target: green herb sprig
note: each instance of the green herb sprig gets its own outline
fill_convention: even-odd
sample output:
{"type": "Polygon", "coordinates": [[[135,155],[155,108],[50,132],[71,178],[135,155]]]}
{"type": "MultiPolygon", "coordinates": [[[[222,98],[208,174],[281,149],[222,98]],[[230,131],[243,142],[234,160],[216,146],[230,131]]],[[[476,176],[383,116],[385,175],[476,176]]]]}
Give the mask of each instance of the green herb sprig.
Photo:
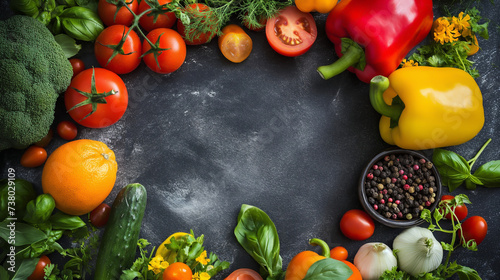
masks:
{"type": "Polygon", "coordinates": [[[452,192],[464,183],[467,189],[475,189],[477,185],[482,185],[486,187],[500,187],[500,160],[496,160],[485,163],[475,170],[473,174],[471,172],[474,164],[491,140],[490,138],[481,148],[473,158],[467,161],[463,157],[456,153],[448,150],[440,149],[435,149],[433,153],[433,162],[436,167],[437,168],[443,183],[443,185],[448,186],[450,192],[452,192]]]}

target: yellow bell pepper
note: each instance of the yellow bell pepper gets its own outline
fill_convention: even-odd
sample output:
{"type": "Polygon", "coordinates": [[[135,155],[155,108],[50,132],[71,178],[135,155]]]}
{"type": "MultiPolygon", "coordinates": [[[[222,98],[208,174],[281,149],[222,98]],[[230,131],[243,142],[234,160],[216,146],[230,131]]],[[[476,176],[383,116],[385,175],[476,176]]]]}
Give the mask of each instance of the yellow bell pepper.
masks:
{"type": "Polygon", "coordinates": [[[298,9],[303,12],[311,12],[316,11],[320,13],[328,13],[334,8],[338,1],[336,0],[295,0],[295,4],[298,9]]]}
{"type": "Polygon", "coordinates": [[[375,110],[383,115],[380,120],[379,125],[380,136],[389,144],[398,146],[405,149],[419,150],[458,145],[468,141],[477,135],[484,125],[484,114],[482,94],[475,80],[463,70],[455,68],[443,68],[420,66],[403,68],[396,70],[387,78],[383,76],[376,76],[371,80],[370,89],[370,101],[375,110]]]}

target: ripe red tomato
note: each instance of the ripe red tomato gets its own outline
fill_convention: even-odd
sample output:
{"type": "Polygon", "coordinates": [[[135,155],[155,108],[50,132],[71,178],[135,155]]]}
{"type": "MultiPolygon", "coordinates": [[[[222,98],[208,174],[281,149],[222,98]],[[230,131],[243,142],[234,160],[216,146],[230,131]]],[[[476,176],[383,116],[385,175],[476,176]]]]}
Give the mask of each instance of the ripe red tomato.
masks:
{"type": "Polygon", "coordinates": [[[346,260],[348,256],[348,252],[347,249],[341,246],[336,246],[338,247],[335,247],[330,250],[330,254],[331,258],[338,260],[346,260]]]}
{"type": "Polygon", "coordinates": [[[175,262],[171,264],[164,271],[162,276],[163,280],[191,280],[192,278],[192,271],[189,266],[181,262],[175,262]]]}
{"type": "Polygon", "coordinates": [[[483,241],[487,233],[488,228],[487,223],[483,217],[477,216],[472,216],[466,220],[461,224],[462,230],[459,230],[458,233],[459,239],[462,233],[466,243],[471,240],[474,239],[478,246],[482,241],[483,241]]]}
{"type": "Polygon", "coordinates": [[[76,58],[72,58],[68,60],[71,64],[73,69],[73,77],[74,77],[78,74],[85,69],[85,67],[84,62],[80,59],[76,58]]]}
{"type": "MultiPolygon", "coordinates": [[[[175,23],[177,19],[174,12],[167,12],[158,14],[156,20],[155,17],[154,10],[144,15],[139,19],[139,23],[142,28],[149,32],[157,28],[171,28],[175,23]]],[[[140,6],[139,4],[138,14],[142,14],[145,11],[151,8],[146,1],[141,1],[140,6]]],[[[172,0],[158,0],[159,5],[163,5],[172,2],[172,0]]]]}
{"type": "Polygon", "coordinates": [[[102,227],[106,225],[108,221],[111,209],[109,205],[105,203],[102,203],[89,213],[90,214],[89,218],[91,223],[96,227],[102,227]]]}
{"type": "Polygon", "coordinates": [[[127,36],[127,33],[130,29],[124,25],[113,25],[104,29],[97,38],[94,45],[94,52],[98,62],[101,66],[118,74],[124,74],[129,73],[138,67],[141,61],[141,42],[139,37],[136,32],[131,29],[127,36]],[[109,62],[109,60],[113,53],[113,47],[117,45],[125,36],[125,41],[122,47],[123,54],[116,54],[109,62]]]}
{"type": "Polygon", "coordinates": [[[127,89],[123,81],[118,75],[113,72],[103,68],[95,68],[91,69],[87,69],[82,72],[73,79],[65,93],[64,99],[66,109],[74,120],[81,125],[93,128],[100,128],[109,126],[115,123],[122,117],[126,110],[128,103],[128,94],[127,89]],[[95,87],[97,92],[90,97],[92,80],[93,71],[95,71],[95,87]],[[84,102],[92,101],[92,99],[100,99],[95,103],[95,110],[92,114],[93,108],[92,104],[85,104],[79,107],[73,107],[84,102]],[[75,89],[85,93],[85,95],[78,92],[75,89]],[[114,94],[110,93],[114,90],[114,94]]]}
{"type": "Polygon", "coordinates": [[[76,125],[72,122],[68,121],[61,121],[57,126],[57,132],[59,136],[63,139],[68,140],[73,140],[77,135],[77,129],[76,125]]]}
{"type": "MultiPolygon", "coordinates": [[[[155,72],[164,74],[173,72],[180,68],[184,62],[186,57],[186,44],[180,35],[174,30],[166,28],[159,28],[150,32],[146,37],[154,44],[160,39],[159,48],[169,49],[162,52],[157,56],[158,64],[153,53],[146,54],[143,58],[144,61],[149,68],[155,72]]],[[[148,52],[151,48],[150,44],[144,39],[143,46],[143,53],[148,52]]]]}
{"type": "MultiPolygon", "coordinates": [[[[196,34],[189,33],[188,35],[192,35],[195,37],[192,39],[186,38],[185,27],[181,20],[177,20],[177,29],[179,33],[185,41],[187,45],[197,45],[204,44],[210,41],[216,34],[216,32],[208,32],[196,34]]],[[[212,16],[212,13],[210,7],[204,4],[200,3],[194,3],[186,6],[185,8],[190,14],[203,12],[208,14],[208,16],[204,16],[200,21],[202,23],[208,19],[210,22],[215,24],[216,18],[212,16]]]]}
{"type": "Polygon", "coordinates": [[[353,209],[346,212],[341,219],[340,223],[340,227],[343,234],[350,239],[355,240],[364,240],[372,236],[374,232],[375,226],[373,221],[371,217],[365,212],[361,210],[357,209],[353,209]]]}
{"type": "Polygon", "coordinates": [[[26,149],[22,156],[20,161],[21,165],[28,168],[32,168],[40,166],[46,161],[47,157],[47,153],[45,149],[41,147],[34,145],[26,149]]]}
{"type": "MultiPolygon", "coordinates": [[[[462,220],[467,216],[468,212],[466,205],[459,205],[455,207],[454,212],[460,222],[462,220]]],[[[450,195],[444,195],[441,197],[441,201],[445,202],[445,201],[449,200],[448,201],[454,198],[454,196],[450,195]]],[[[452,219],[452,215],[453,214],[449,213],[445,216],[446,219],[450,220],[452,219]]]]}
{"type": "Polygon", "coordinates": [[[250,54],[252,50],[253,46],[252,40],[248,34],[246,34],[242,28],[234,24],[229,24],[222,29],[222,35],[218,39],[218,44],[219,48],[224,56],[230,61],[235,63],[239,63],[245,60],[250,54]]]}
{"type": "MultiPolygon", "coordinates": [[[[110,26],[112,25],[119,24],[123,25],[130,26],[134,18],[134,17],[126,7],[121,7],[116,14],[117,7],[116,5],[109,3],[105,0],[99,0],[98,5],[98,14],[101,19],[106,26],[110,26]]],[[[139,4],[137,0],[133,0],[129,1],[126,1],[128,7],[136,14],[137,14],[139,4]]]]}
{"type": "Polygon", "coordinates": [[[311,14],[302,12],[294,6],[289,6],[278,13],[278,15],[273,18],[267,20],[266,29],[266,36],[269,43],[275,51],[282,55],[293,57],[303,54],[309,50],[315,41],[317,36],[317,29],[315,21],[311,14]]]}
{"type": "Polygon", "coordinates": [[[241,268],[235,270],[227,277],[223,280],[263,280],[262,276],[254,270],[252,269],[245,268],[241,268]]]}
{"type": "Polygon", "coordinates": [[[42,255],[39,260],[33,272],[27,279],[30,280],[43,280],[45,276],[45,272],[44,270],[47,265],[52,263],[51,262],[50,260],[47,256],[43,255],[42,255]]]}

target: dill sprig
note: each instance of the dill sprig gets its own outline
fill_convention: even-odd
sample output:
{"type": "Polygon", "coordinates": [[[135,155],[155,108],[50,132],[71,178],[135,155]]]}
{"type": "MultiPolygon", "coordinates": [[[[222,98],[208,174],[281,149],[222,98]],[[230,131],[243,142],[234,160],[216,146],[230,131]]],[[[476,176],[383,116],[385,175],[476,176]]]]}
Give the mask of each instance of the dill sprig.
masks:
{"type": "Polygon", "coordinates": [[[281,10],[288,6],[293,4],[292,0],[279,1],[259,0],[241,0],[239,4],[240,12],[238,16],[241,21],[246,23],[247,26],[251,29],[259,29],[265,26],[265,20],[273,17],[281,10]]]}

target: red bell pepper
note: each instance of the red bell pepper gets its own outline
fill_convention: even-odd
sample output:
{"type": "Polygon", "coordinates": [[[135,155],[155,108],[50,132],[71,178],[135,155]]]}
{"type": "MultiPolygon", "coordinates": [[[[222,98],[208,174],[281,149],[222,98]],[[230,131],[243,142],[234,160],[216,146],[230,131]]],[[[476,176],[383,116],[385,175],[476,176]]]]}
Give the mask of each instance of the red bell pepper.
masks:
{"type": "Polygon", "coordinates": [[[328,15],[325,26],[327,37],[335,44],[335,50],[340,59],[330,65],[318,67],[318,71],[326,80],[348,69],[355,73],[362,82],[369,83],[374,76],[381,75],[387,76],[397,68],[409,51],[422,41],[430,31],[433,23],[433,7],[432,0],[341,0],[328,15]]]}

